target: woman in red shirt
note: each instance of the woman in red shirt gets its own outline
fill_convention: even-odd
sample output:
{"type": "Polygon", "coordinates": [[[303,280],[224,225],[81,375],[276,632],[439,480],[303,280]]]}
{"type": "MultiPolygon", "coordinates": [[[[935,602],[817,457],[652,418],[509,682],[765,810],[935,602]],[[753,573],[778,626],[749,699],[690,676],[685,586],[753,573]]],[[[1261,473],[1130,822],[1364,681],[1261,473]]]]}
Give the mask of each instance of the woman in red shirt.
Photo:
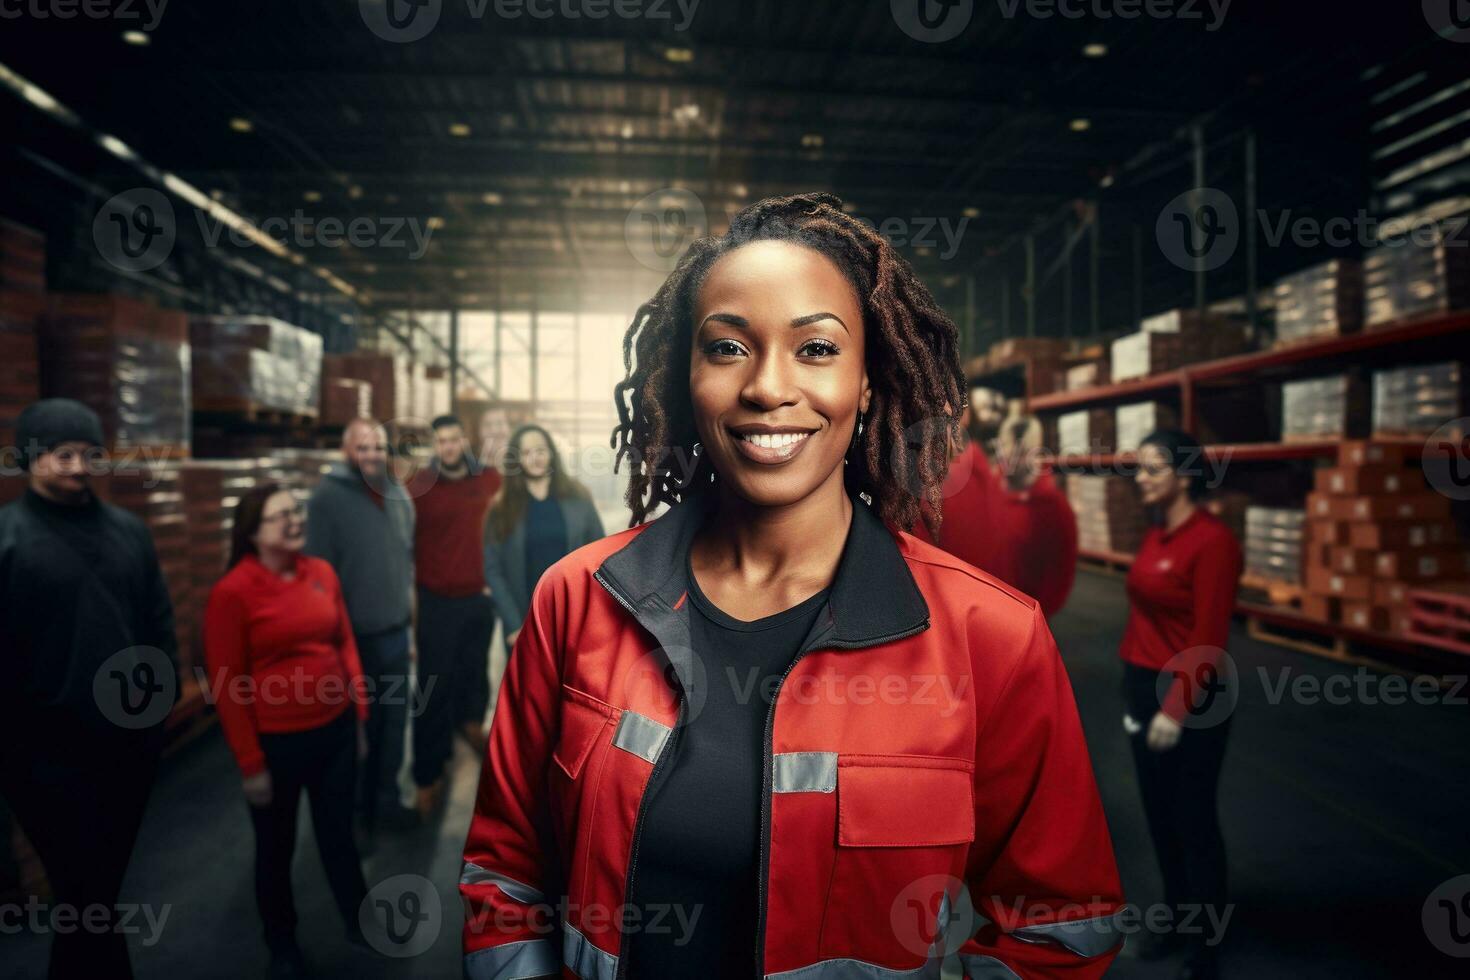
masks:
{"type": "MultiPolygon", "coordinates": [[[[1213,907],[1216,916],[1225,914],[1226,860],[1217,807],[1217,786],[1236,692],[1224,652],[1242,564],[1240,546],[1227,526],[1196,503],[1204,490],[1204,453],[1198,442],[1184,432],[1160,429],[1141,443],[1136,481],[1153,522],[1133,562],[1126,582],[1131,609],[1121,649],[1125,672],[1125,727],[1129,733],[1145,810],[1165,886],[1165,899],[1181,924],[1192,906],[1213,907]]],[[[1215,938],[1194,931],[1185,936],[1182,924],[1178,931],[1146,935],[1141,957],[1154,958],[1186,946],[1189,952],[1180,978],[1215,978],[1215,938]]],[[[1208,915],[1194,915],[1192,922],[1213,921],[1208,915]]]]}
{"type": "Polygon", "coordinates": [[[272,975],[297,975],[305,966],[294,936],[296,919],[290,877],[301,791],[307,791],[320,854],[350,941],[363,940],[357,917],[367,892],[351,824],[355,768],[366,748],[362,727],[367,711],[361,666],[337,577],[328,562],[302,554],[305,512],[292,493],[278,484],[268,482],[244,495],[235,509],[229,570],[213,588],[205,612],[204,637],[210,687],[224,733],[239,766],[256,836],[255,893],[272,961],[272,975]]]}

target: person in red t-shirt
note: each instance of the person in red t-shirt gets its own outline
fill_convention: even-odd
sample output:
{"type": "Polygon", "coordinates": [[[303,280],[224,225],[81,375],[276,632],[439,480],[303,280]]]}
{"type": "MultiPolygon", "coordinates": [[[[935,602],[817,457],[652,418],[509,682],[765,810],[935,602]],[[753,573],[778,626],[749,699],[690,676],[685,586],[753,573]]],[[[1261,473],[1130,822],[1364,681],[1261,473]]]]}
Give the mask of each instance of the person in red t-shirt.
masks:
{"type": "MultiPolygon", "coordinates": [[[[1182,917],[1190,906],[1213,907],[1222,915],[1227,901],[1226,855],[1218,818],[1217,789],[1230,722],[1232,673],[1224,656],[1242,563],[1241,547],[1227,526],[1196,503],[1204,491],[1205,457],[1199,443],[1186,433],[1162,429],[1148,436],[1140,446],[1136,482],[1153,522],[1131,566],[1126,582],[1130,614],[1119,654],[1124,662],[1125,727],[1129,733],[1143,802],[1164,883],[1166,903],[1182,917]]],[[[1217,946],[1206,946],[1203,934],[1188,937],[1175,933],[1147,935],[1140,956],[1151,959],[1185,946],[1188,953],[1181,978],[1215,978],[1217,946]]]]}
{"type": "Polygon", "coordinates": [[[989,399],[989,389],[972,388],[970,401],[961,418],[970,440],[953,456],[943,490],[945,501],[939,541],[932,540],[923,521],[916,524],[913,533],[1035,598],[1049,617],[1064,605],[1074,581],[1077,553],[1077,527],[1069,502],[1040,462],[1039,423],[1029,417],[1014,417],[1001,423],[1001,416],[989,399]],[[985,447],[993,441],[997,443],[996,469],[992,466],[985,447]]]}
{"type": "Polygon", "coordinates": [[[235,508],[229,571],[213,587],[205,611],[204,642],[210,689],[225,736],[240,769],[256,838],[255,891],[275,974],[304,968],[295,936],[296,917],[291,886],[291,867],[301,792],[308,794],[318,849],[350,941],[363,943],[358,914],[367,893],[352,825],[355,767],[366,755],[367,696],[355,640],[337,576],[328,562],[302,554],[304,539],[303,508],[289,489],[269,482],[246,493],[235,508]]]}
{"type": "Polygon", "coordinates": [[[495,625],[495,609],[484,577],[482,540],[486,513],[503,480],[498,469],[481,463],[468,451],[462,422],[447,414],[433,420],[435,459],[407,485],[416,507],[415,559],[418,612],[417,622],[418,682],[423,697],[413,724],[414,772],[420,813],[426,816],[444,800],[444,768],[452,753],[453,732],[457,727],[478,754],[484,751],[483,725],[489,702],[488,656],[495,625]]]}

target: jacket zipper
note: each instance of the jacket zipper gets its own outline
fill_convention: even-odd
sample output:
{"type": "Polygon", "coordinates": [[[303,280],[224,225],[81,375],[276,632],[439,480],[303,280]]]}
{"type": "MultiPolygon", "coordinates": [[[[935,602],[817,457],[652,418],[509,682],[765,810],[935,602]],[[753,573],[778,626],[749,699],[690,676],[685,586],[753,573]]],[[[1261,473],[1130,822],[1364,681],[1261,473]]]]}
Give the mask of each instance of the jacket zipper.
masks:
{"type": "MultiPolygon", "coordinates": [[[[655,782],[661,774],[666,760],[672,757],[674,746],[683,725],[686,701],[675,676],[677,708],[675,725],[655,762],[637,809],[623,896],[625,906],[631,899],[642,829],[648,802],[655,788],[655,782]]],[[[626,934],[621,938],[615,980],[622,980],[628,975],[628,951],[626,947],[626,934]]],[[[594,578],[626,609],[637,618],[635,608],[611,586],[598,572],[594,572],[594,578]]]]}
{"type": "MultiPolygon", "coordinates": [[[[768,706],[764,739],[760,834],[760,849],[758,871],[758,924],[755,945],[755,980],[764,980],[764,956],[767,912],[766,903],[769,873],[770,802],[772,793],[773,739],[773,727],[775,707],[786,678],[806,655],[819,647],[814,646],[799,652],[782,674],[768,706]]],[[[893,634],[857,643],[839,641],[820,644],[820,649],[850,649],[897,641],[922,631],[930,626],[927,616],[923,622],[913,628],[893,634]]]]}

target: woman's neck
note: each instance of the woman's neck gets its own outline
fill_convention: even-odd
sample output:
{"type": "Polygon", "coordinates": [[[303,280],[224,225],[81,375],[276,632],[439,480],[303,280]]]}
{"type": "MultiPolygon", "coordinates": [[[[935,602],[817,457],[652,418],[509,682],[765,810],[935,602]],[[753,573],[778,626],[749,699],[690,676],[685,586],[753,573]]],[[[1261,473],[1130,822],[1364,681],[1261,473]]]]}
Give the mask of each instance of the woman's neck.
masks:
{"type": "Polygon", "coordinates": [[[1186,494],[1178,494],[1162,508],[1165,531],[1172,532],[1189,519],[1196,509],[1196,503],[1186,494]]]}
{"type": "Polygon", "coordinates": [[[261,549],[258,554],[258,558],[262,566],[274,574],[281,577],[289,577],[294,572],[296,552],[282,549],[261,549]]]}
{"type": "Polygon", "coordinates": [[[550,484],[550,476],[548,474],[544,476],[526,479],[527,489],[531,496],[537,500],[545,500],[549,494],[550,484]]]}
{"type": "Polygon", "coordinates": [[[802,500],[780,506],[755,506],[720,484],[713,514],[696,538],[692,562],[697,569],[726,570],[752,589],[792,579],[815,582],[824,588],[835,576],[853,516],[853,507],[839,469],[830,479],[802,500]]]}

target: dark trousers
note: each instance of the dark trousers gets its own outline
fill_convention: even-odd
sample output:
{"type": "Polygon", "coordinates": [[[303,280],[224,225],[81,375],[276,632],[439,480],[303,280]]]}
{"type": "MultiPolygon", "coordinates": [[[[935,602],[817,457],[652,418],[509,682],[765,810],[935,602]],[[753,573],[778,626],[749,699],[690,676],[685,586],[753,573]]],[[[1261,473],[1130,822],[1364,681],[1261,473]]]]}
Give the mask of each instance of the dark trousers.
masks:
{"type": "Polygon", "coordinates": [[[352,824],[356,758],[356,710],[351,706],[336,719],[322,727],[297,732],[259,735],[272,782],[273,801],[265,807],[250,807],[256,838],[255,885],[257,903],[263,922],[267,946],[276,951],[293,945],[297,919],[291,885],[291,871],[296,839],[299,802],[303,789],[308,796],[314,833],[330,887],[349,933],[356,930],[360,908],[367,892],[352,824]]]}
{"type": "MultiPolygon", "coordinates": [[[[1230,720],[1209,728],[1185,728],[1176,747],[1164,752],[1152,752],[1146,745],[1148,727],[1160,704],[1157,694],[1158,672],[1125,663],[1124,691],[1128,714],[1142,726],[1142,731],[1129,736],[1147,821],[1164,884],[1166,904],[1175,910],[1176,923],[1188,912],[1179,912],[1181,906],[1213,906],[1222,913],[1228,900],[1226,852],[1218,815],[1218,783],[1228,736],[1230,720]]],[[[1205,952],[1205,933],[1180,936],[1197,954],[1205,952]]],[[[1198,914],[1191,921],[1199,925],[1207,917],[1198,914]]]]}
{"type": "Polygon", "coordinates": [[[16,739],[0,749],[0,790],[44,866],[52,891],[51,910],[67,909],[76,928],[53,934],[48,976],[54,980],[106,977],[127,979],[132,976],[125,932],[120,931],[116,905],[156,772],[161,740],[157,732],[129,732],[116,729],[92,734],[70,715],[63,718],[35,717],[14,728],[16,739]],[[104,917],[97,912],[87,913],[93,906],[107,910],[104,917]]]}
{"type": "Polygon", "coordinates": [[[358,803],[364,822],[370,829],[375,828],[377,813],[399,806],[397,775],[403,763],[410,686],[409,635],[407,626],[379,633],[355,636],[363,669],[372,686],[367,727],[368,755],[361,771],[358,803]]]}
{"type": "Polygon", "coordinates": [[[494,606],[489,596],[443,597],[420,587],[418,591],[419,611],[417,633],[418,658],[419,712],[414,719],[414,781],[421,787],[431,785],[441,777],[452,752],[454,728],[467,722],[483,723],[489,700],[488,656],[495,623],[494,606]]]}

